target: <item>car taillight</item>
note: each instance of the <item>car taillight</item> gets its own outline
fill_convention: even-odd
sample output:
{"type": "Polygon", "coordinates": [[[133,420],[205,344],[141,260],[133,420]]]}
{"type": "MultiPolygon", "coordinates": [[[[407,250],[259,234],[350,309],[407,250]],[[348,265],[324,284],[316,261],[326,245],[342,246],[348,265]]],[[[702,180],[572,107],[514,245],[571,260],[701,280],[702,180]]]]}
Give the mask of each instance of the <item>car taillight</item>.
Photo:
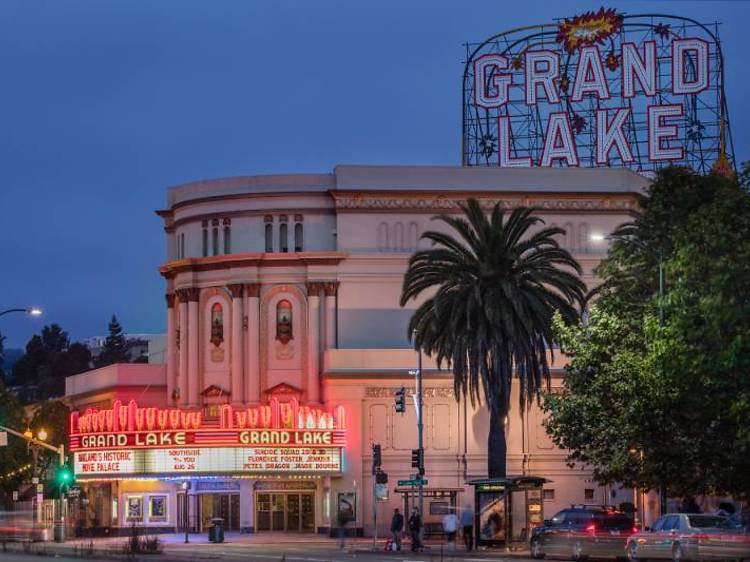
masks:
{"type": "Polygon", "coordinates": [[[595,524],[591,524],[586,527],[586,531],[593,534],[596,530],[596,526],[595,524]]]}
{"type": "Polygon", "coordinates": [[[696,534],[695,538],[698,540],[707,540],[709,539],[709,535],[704,533],[698,533],[700,534],[696,534]]]}
{"type": "Polygon", "coordinates": [[[639,530],[635,525],[632,529],[632,533],[638,533],[639,531],[639,530]]]}

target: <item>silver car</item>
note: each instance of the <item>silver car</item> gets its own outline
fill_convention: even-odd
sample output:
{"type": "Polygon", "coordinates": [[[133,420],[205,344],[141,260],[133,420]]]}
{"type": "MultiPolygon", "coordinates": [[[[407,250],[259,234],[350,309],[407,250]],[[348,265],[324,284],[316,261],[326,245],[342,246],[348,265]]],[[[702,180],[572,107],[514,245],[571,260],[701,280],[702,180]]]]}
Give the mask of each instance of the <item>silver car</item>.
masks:
{"type": "Polygon", "coordinates": [[[650,527],[629,537],[626,546],[627,557],[632,562],[663,559],[679,562],[685,560],[695,561],[710,560],[737,560],[750,559],[750,545],[747,541],[748,535],[738,530],[730,528],[726,517],[706,514],[677,514],[663,515],[650,527]]]}

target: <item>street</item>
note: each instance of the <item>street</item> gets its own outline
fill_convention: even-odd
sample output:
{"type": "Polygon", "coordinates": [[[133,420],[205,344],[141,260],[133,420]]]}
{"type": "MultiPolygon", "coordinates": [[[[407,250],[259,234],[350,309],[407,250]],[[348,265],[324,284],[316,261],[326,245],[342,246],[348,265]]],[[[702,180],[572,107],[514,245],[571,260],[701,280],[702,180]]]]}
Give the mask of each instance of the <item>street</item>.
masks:
{"type": "MultiPolygon", "coordinates": [[[[250,560],[259,562],[283,560],[287,562],[402,562],[433,562],[444,560],[458,562],[511,561],[531,560],[523,553],[507,553],[497,550],[490,550],[466,552],[461,546],[455,552],[447,551],[442,544],[430,544],[423,552],[415,553],[405,550],[398,552],[372,551],[372,541],[368,539],[349,540],[342,550],[333,539],[314,537],[307,538],[283,536],[258,538],[250,535],[230,535],[224,544],[211,544],[202,539],[192,538],[190,544],[185,544],[179,535],[164,535],[163,539],[164,551],[159,555],[138,555],[136,559],[163,562],[178,562],[184,560],[203,562],[218,560],[250,560]]],[[[40,554],[54,556],[56,561],[65,562],[82,559],[111,559],[128,538],[121,537],[116,539],[100,539],[93,542],[69,542],[64,544],[46,543],[35,543],[27,553],[22,543],[7,543],[7,552],[0,553],[0,562],[28,562],[39,559],[40,554]]]]}

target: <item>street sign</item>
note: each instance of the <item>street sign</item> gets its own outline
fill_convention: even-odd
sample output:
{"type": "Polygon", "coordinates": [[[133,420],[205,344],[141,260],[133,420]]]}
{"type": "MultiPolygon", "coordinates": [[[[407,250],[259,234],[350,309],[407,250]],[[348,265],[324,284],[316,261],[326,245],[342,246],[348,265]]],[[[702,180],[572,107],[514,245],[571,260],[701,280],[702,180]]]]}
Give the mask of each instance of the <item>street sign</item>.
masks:
{"type": "Polygon", "coordinates": [[[408,487],[406,486],[416,487],[420,485],[425,486],[429,483],[427,479],[418,480],[420,479],[412,479],[410,480],[398,480],[396,484],[400,487],[408,487]]]}
{"type": "Polygon", "coordinates": [[[36,487],[37,493],[43,493],[43,484],[39,483],[41,484],[37,484],[36,487]]]}
{"type": "Polygon", "coordinates": [[[13,501],[18,501],[19,497],[19,491],[15,490],[12,493],[12,497],[13,501]]]}
{"type": "Polygon", "coordinates": [[[4,447],[8,445],[8,436],[7,432],[3,431],[1,432],[0,433],[0,447],[4,447]]]}

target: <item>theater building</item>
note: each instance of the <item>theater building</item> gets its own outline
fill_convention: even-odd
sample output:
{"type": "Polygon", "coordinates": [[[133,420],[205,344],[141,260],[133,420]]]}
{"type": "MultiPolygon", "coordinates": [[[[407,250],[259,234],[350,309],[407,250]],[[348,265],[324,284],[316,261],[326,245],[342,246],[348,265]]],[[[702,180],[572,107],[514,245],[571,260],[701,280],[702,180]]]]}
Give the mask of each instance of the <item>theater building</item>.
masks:
{"type": "MultiPolygon", "coordinates": [[[[407,321],[418,302],[399,307],[401,284],[410,254],[422,246],[421,233],[445,226],[430,219],[437,214],[458,212],[457,204],[471,195],[489,207],[499,200],[507,209],[521,204],[536,207],[546,223],[566,229],[560,242],[581,262],[588,285],[596,283],[591,271],[606,252],[606,243],[592,241],[592,234],[606,234],[627,220],[648,180],[626,169],[518,169],[454,167],[339,166],[330,174],[258,176],[198,181],[169,189],[166,208],[157,212],[164,222],[167,256],[159,271],[166,281],[166,363],[114,365],[68,378],[66,392],[72,408],[70,448],[81,495],[78,525],[126,529],[134,524],[156,530],[184,530],[186,511],[190,529],[202,532],[214,516],[221,516],[230,530],[253,532],[327,532],[336,522],[339,511],[354,518],[349,527],[369,535],[373,528],[372,443],[382,445],[382,469],[389,474],[388,499],[376,505],[380,534],[387,530],[393,507],[404,507],[405,496],[395,483],[412,475],[411,450],[417,446],[416,417],[410,402],[404,415],[394,412],[394,392],[402,386],[413,390],[417,356],[407,337],[407,321]]],[[[425,519],[438,522],[446,507],[474,502],[468,481],[486,476],[487,412],[455,400],[450,372],[438,370],[430,357],[423,357],[426,486],[425,519]]],[[[540,411],[534,408],[522,415],[516,407],[508,423],[508,474],[547,477],[543,500],[546,515],[572,503],[615,504],[633,499],[632,491],[600,489],[586,470],[569,468],[542,428],[540,411]]],[[[552,388],[560,387],[564,359],[557,354],[554,362],[552,388]]]]}

